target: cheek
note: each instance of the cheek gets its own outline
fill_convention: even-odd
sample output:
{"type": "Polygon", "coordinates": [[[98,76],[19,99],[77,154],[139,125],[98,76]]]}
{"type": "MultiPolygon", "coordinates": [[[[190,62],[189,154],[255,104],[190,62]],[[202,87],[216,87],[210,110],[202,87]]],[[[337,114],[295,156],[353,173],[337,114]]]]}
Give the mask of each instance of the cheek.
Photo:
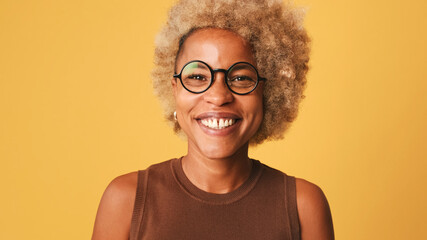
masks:
{"type": "Polygon", "coordinates": [[[177,86],[175,90],[175,101],[177,109],[177,111],[181,109],[183,110],[191,105],[194,100],[194,94],[190,95],[187,91],[180,86],[177,86]]]}
{"type": "Polygon", "coordinates": [[[256,90],[259,90],[254,93],[256,93],[253,97],[251,104],[252,104],[252,108],[253,108],[257,115],[257,116],[261,116],[262,119],[263,111],[263,93],[262,88],[256,90]]]}
{"type": "Polygon", "coordinates": [[[251,98],[244,99],[243,98],[241,102],[244,107],[247,114],[248,119],[250,119],[250,122],[248,122],[250,125],[250,129],[252,129],[252,131],[256,131],[259,127],[263,119],[263,102],[262,95],[258,94],[257,95],[251,96],[251,98]]]}
{"type": "Polygon", "coordinates": [[[260,126],[262,121],[263,121],[264,113],[263,115],[264,110],[263,103],[263,99],[262,90],[260,94],[259,92],[256,96],[256,98],[254,101],[253,106],[256,116],[256,125],[257,125],[256,129],[258,130],[259,126],[260,126]]]}
{"type": "Polygon", "coordinates": [[[199,101],[198,99],[199,95],[189,93],[185,90],[181,89],[177,89],[175,96],[175,102],[178,121],[181,127],[184,128],[189,124],[188,121],[191,121],[192,115],[192,111],[196,106],[196,105],[199,101]]]}
{"type": "Polygon", "coordinates": [[[256,114],[256,115],[257,122],[258,128],[261,123],[263,119],[263,106],[262,99],[260,99],[257,103],[255,108],[256,114]]]}

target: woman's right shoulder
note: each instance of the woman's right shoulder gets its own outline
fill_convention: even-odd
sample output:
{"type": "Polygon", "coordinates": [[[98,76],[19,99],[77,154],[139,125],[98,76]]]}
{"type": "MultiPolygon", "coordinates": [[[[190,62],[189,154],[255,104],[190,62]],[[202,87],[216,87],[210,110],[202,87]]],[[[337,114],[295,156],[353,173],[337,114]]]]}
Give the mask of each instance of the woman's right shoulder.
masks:
{"type": "MultiPolygon", "coordinates": [[[[102,204],[102,200],[106,200],[111,201],[112,204],[128,204],[131,200],[133,201],[136,195],[137,184],[138,180],[138,171],[134,171],[136,172],[131,172],[117,177],[112,180],[107,187],[102,198],[101,202],[102,204]]],[[[114,207],[119,207],[118,205],[114,207]]]]}
{"type": "Polygon", "coordinates": [[[117,177],[112,180],[104,192],[98,210],[95,222],[92,239],[128,239],[130,228],[138,181],[138,172],[132,172],[117,177]]]}
{"type": "Polygon", "coordinates": [[[112,180],[106,189],[106,192],[110,192],[121,195],[126,195],[131,194],[135,195],[136,191],[137,184],[138,178],[138,171],[134,171],[136,172],[131,172],[117,177],[112,180]]]}

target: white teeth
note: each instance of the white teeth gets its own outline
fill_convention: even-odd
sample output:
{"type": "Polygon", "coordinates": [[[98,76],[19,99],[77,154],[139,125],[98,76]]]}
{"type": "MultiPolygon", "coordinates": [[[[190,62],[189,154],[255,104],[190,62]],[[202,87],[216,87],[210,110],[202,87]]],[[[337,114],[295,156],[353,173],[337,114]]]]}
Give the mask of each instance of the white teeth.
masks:
{"type": "Polygon", "coordinates": [[[201,120],[201,122],[203,125],[213,129],[222,129],[228,127],[232,125],[236,122],[234,119],[205,119],[201,120]]]}
{"type": "Polygon", "coordinates": [[[218,125],[219,128],[223,128],[224,126],[224,120],[222,119],[220,119],[218,125]]]}
{"type": "Polygon", "coordinates": [[[218,126],[217,119],[213,119],[213,123],[212,124],[213,128],[218,128],[218,126]]]}

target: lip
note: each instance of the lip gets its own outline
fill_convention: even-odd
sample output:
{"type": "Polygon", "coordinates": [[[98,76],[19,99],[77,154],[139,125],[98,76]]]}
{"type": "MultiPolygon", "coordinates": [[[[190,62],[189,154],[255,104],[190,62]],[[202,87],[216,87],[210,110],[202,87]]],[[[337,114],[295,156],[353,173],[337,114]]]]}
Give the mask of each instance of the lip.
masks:
{"type": "Polygon", "coordinates": [[[227,112],[208,112],[200,114],[196,118],[196,120],[203,132],[208,135],[213,136],[225,136],[230,134],[234,131],[240,126],[241,122],[241,117],[236,114],[227,112]],[[216,118],[221,119],[219,118],[233,119],[236,121],[234,124],[228,127],[221,129],[213,129],[206,126],[201,123],[201,120],[205,119],[209,119],[210,118],[216,118]]]}
{"type": "Polygon", "coordinates": [[[236,114],[227,112],[205,112],[207,113],[198,114],[200,115],[196,116],[196,120],[199,120],[211,118],[223,118],[239,120],[242,118],[236,114]]]}

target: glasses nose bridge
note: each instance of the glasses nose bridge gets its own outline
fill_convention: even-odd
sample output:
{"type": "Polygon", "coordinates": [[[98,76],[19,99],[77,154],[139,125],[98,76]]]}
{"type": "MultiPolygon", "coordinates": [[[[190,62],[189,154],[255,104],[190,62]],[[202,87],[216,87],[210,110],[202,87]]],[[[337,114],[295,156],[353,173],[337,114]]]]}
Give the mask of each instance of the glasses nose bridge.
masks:
{"type": "Polygon", "coordinates": [[[211,81],[209,87],[205,90],[206,94],[204,95],[204,99],[209,102],[219,106],[230,102],[233,101],[233,93],[229,87],[227,81],[228,70],[224,69],[211,69],[211,81]],[[220,76],[215,76],[216,74],[217,73],[224,73],[223,79],[222,80],[220,76]]]}
{"type": "Polygon", "coordinates": [[[228,74],[228,70],[227,69],[223,69],[217,68],[219,69],[213,69],[212,72],[212,81],[216,80],[215,79],[215,73],[220,72],[224,73],[224,78],[226,79],[228,74]]]}
{"type": "MultiPolygon", "coordinates": [[[[214,85],[220,84],[223,86],[220,88],[224,88],[227,89],[227,93],[230,89],[227,81],[228,75],[228,70],[226,69],[216,68],[218,69],[212,69],[211,72],[212,74],[211,79],[211,83],[207,90],[208,90],[213,87],[214,87],[214,85]],[[219,76],[215,77],[216,73],[224,73],[224,79],[221,81],[215,84],[216,81],[218,77],[219,76]]],[[[215,87],[216,88],[219,86],[215,87]]]]}

